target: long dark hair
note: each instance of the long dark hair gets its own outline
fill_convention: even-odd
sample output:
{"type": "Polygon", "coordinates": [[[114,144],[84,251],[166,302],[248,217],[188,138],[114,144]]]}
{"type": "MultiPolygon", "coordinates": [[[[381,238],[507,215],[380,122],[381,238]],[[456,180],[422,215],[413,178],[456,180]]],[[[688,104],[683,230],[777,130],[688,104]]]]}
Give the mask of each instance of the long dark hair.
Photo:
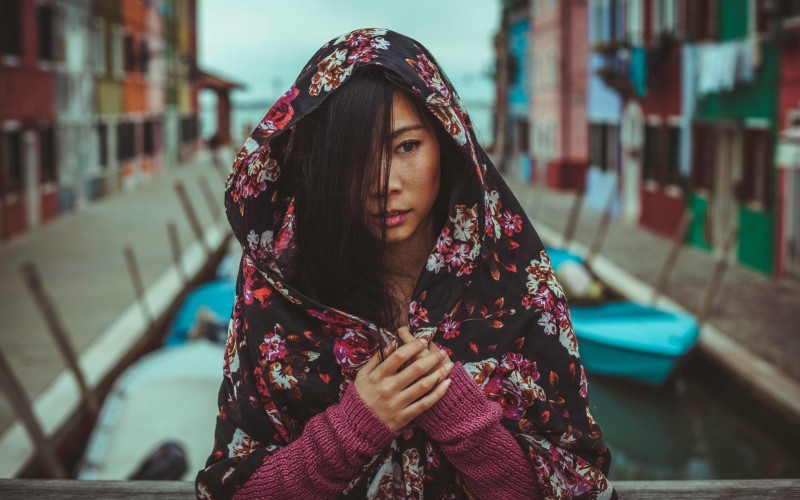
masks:
{"type": "Polygon", "coordinates": [[[385,278],[390,272],[384,260],[385,238],[376,239],[367,228],[366,201],[377,185],[381,185],[380,197],[384,211],[388,189],[391,148],[392,105],[395,91],[405,92],[424,121],[433,128],[440,147],[441,175],[440,190],[432,211],[433,230],[438,233],[447,219],[451,186],[463,168],[465,159],[460,148],[418,96],[408,91],[396,75],[382,68],[370,67],[359,72],[330,95],[321,106],[297,125],[280,181],[287,193],[295,198],[297,250],[286,278],[293,287],[324,304],[342,309],[370,320],[383,327],[394,328],[405,322],[399,316],[385,278]]]}

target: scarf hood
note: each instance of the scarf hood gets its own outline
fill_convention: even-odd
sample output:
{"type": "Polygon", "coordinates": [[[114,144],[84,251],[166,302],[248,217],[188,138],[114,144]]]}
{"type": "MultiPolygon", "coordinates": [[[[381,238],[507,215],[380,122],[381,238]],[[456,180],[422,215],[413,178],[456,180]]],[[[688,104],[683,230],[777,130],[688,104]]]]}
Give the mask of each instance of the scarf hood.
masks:
{"type": "MultiPolygon", "coordinates": [[[[489,399],[499,402],[504,410],[503,425],[513,434],[531,460],[543,496],[610,496],[613,490],[605,478],[611,457],[589,412],[586,382],[565,298],[542,245],[529,220],[479,143],[461,100],[428,51],[412,39],[383,28],[353,31],[328,42],[312,57],[289,90],[271,107],[238,153],[226,185],[225,203],[228,219],[243,250],[225,356],[214,449],[196,482],[198,497],[228,498],[268,457],[300,436],[305,422],[339,400],[359,369],[379,348],[391,342],[395,334],[358,316],[313,301],[286,284],[283,273],[294,252],[294,201],[279,191],[279,179],[287,149],[291,147],[294,126],[314,111],[359,68],[376,64],[394,72],[409,91],[418,96],[461,148],[474,185],[453,186],[448,218],[421,274],[407,316],[412,334],[434,340],[465,368],[489,399]]],[[[411,425],[349,485],[343,496],[361,498],[378,488],[400,498],[465,497],[458,474],[423,431],[411,425]],[[418,461],[403,460],[412,452],[418,461]]]]}

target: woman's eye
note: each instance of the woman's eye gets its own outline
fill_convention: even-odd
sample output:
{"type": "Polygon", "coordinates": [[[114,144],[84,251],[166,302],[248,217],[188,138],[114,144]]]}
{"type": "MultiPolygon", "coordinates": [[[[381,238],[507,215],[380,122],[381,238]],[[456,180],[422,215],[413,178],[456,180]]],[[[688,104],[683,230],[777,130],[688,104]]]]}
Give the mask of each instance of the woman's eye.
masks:
{"type": "Polygon", "coordinates": [[[409,153],[415,150],[419,145],[420,141],[413,140],[409,140],[404,142],[397,146],[394,152],[401,153],[409,153]]]}

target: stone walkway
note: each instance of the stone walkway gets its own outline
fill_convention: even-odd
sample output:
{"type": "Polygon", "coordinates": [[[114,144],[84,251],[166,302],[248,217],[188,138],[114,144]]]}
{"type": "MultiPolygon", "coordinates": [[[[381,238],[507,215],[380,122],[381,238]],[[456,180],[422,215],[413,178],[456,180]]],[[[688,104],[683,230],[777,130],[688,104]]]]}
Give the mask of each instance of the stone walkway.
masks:
{"type": "MultiPolygon", "coordinates": [[[[800,282],[790,279],[779,281],[738,265],[731,265],[725,273],[708,319],[709,323],[798,382],[800,382],[800,323],[797,315],[800,310],[800,282]]],[[[659,273],[672,242],[640,227],[617,220],[612,220],[600,254],[615,264],[651,286],[655,285],[659,273]]],[[[715,265],[715,258],[713,254],[685,245],[671,274],[665,294],[689,311],[696,311],[715,265]]],[[[542,191],[507,180],[536,227],[538,223],[563,233],[574,198],[573,194],[542,191]]],[[[573,240],[590,247],[601,218],[601,213],[583,206],[573,240]]]]}
{"type": "MultiPolygon", "coordinates": [[[[76,213],[64,215],[13,240],[0,244],[0,347],[32,400],[45,390],[66,367],[20,272],[20,264],[30,259],[39,268],[45,286],[57,308],[78,352],[83,352],[135,301],[134,292],[123,251],[126,245],[133,247],[145,288],[157,281],[173,263],[167,228],[168,221],[175,221],[182,248],[187,248],[196,239],[173,186],[177,180],[183,181],[203,228],[213,224],[212,211],[197,181],[202,175],[208,179],[221,212],[223,182],[204,151],[192,161],[169,169],[153,180],[127,193],[120,193],[91,205],[76,213]]],[[[15,417],[4,396],[0,394],[0,431],[5,430],[15,417]]]]}

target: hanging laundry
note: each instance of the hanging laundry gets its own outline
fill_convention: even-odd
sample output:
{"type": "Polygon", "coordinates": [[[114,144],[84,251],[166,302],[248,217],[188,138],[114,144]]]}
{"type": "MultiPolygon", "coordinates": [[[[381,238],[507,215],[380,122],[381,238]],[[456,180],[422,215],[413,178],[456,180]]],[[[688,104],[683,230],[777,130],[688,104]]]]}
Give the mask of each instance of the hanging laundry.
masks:
{"type": "Polygon", "coordinates": [[[726,42],[718,44],[706,44],[698,47],[698,91],[700,95],[717,92],[732,90],[735,86],[737,79],[737,67],[740,51],[738,42],[726,42]]]}
{"type": "Polygon", "coordinates": [[[736,78],[738,83],[749,83],[753,81],[755,77],[755,62],[754,64],[755,55],[754,46],[750,39],[744,39],[738,42],[734,42],[737,44],[737,65],[736,78]]]}
{"type": "Polygon", "coordinates": [[[637,96],[644,96],[647,92],[647,53],[645,47],[635,46],[632,51],[630,62],[630,78],[635,90],[637,96]]]}

